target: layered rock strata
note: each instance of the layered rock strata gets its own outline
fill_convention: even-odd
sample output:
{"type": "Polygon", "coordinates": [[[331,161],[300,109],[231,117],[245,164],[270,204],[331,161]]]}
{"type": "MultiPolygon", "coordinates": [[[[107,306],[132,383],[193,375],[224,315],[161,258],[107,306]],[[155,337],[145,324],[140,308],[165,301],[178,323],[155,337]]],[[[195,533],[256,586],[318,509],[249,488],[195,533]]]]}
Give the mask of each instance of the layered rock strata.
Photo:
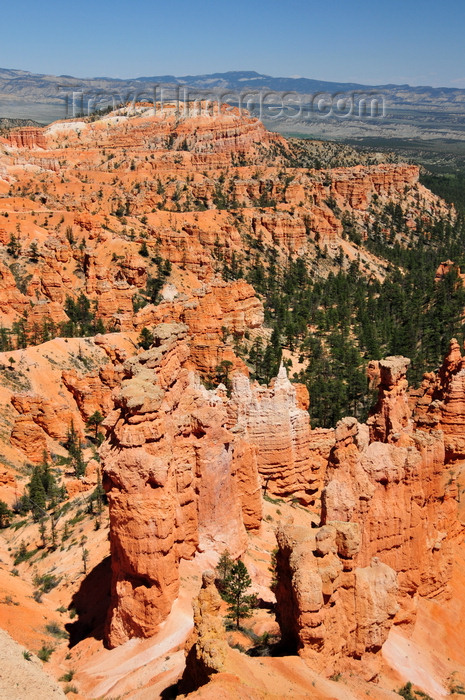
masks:
{"type": "Polygon", "coordinates": [[[276,563],[278,583],[276,591],[277,612],[284,643],[297,649],[316,671],[330,675],[355,666],[350,662],[361,661],[357,669],[368,681],[376,677],[379,669],[377,654],[386,639],[398,607],[396,599],[397,589],[396,572],[376,557],[366,567],[357,567],[356,562],[362,533],[358,523],[332,521],[319,528],[309,530],[305,527],[289,525],[280,527],[277,532],[278,550],[276,563]]]}
{"type": "Polygon", "coordinates": [[[451,551],[448,536],[454,531],[457,509],[455,481],[448,482],[444,470],[444,448],[441,433],[428,435],[420,431],[412,433],[409,444],[402,446],[386,443],[368,441],[366,427],[358,424],[355,419],[345,418],[336,427],[336,445],[331,455],[322,496],[322,524],[336,520],[359,523],[363,535],[356,563],[365,567],[375,555],[399,574],[399,587],[407,610],[414,595],[435,596],[445,593],[451,572],[451,551]]]}
{"type": "Polygon", "coordinates": [[[391,357],[378,363],[380,376],[378,402],[366,425],[359,424],[355,418],[345,418],[337,424],[324,478],[325,483],[321,496],[321,527],[310,531],[290,525],[280,527],[277,533],[277,613],[284,639],[312,662],[312,667],[328,674],[351,667],[354,660],[363,661],[357,672],[374,679],[379,669],[379,652],[392,624],[409,624],[415,620],[418,597],[443,598],[448,596],[452,567],[453,541],[461,531],[457,516],[457,488],[454,477],[445,470],[445,444],[451,444],[450,435],[460,433],[457,420],[449,423],[455,433],[448,434],[437,429],[444,416],[457,415],[462,388],[461,380],[462,360],[458,346],[454,341],[439,374],[425,379],[424,388],[430,387],[430,400],[423,415],[429,431],[416,429],[408,402],[406,373],[409,361],[401,357],[391,357]],[[444,393],[444,403],[430,401],[439,386],[444,393]],[[447,399],[456,404],[455,410],[447,413],[447,399]],[[431,425],[431,414],[435,410],[436,421],[431,425]]]}
{"type": "MultiPolygon", "coordinates": [[[[360,425],[354,418],[345,418],[337,424],[335,435],[336,444],[332,451],[326,473],[326,484],[322,494],[322,523],[337,520],[360,523],[363,534],[361,546],[356,562],[365,567],[373,556],[378,556],[399,574],[398,580],[407,619],[412,611],[415,594],[432,597],[446,593],[451,570],[451,554],[450,541],[457,528],[457,489],[455,481],[445,470],[445,436],[441,430],[433,429],[427,432],[415,428],[408,402],[406,372],[408,362],[407,358],[395,357],[379,362],[380,378],[378,402],[367,426],[360,425]]],[[[450,369],[451,357],[445,363],[450,369]]]]}
{"type": "Polygon", "coordinates": [[[304,457],[309,435],[308,414],[296,406],[296,393],[283,371],[269,388],[252,385],[244,375],[233,373],[231,398],[221,384],[215,391],[205,389],[196,373],[191,370],[187,326],[161,324],[155,328],[155,347],[128,361],[114,411],[104,421],[109,436],[102,450],[104,479],[110,507],[113,578],[112,608],[107,629],[108,642],[114,646],[132,636],[149,636],[167,615],[179,589],[178,566],[181,558],[192,558],[196,551],[212,550],[219,553],[227,548],[234,557],[246,549],[246,530],[260,527],[262,513],[261,491],[263,478],[270,490],[294,492],[304,498],[314,487],[314,477],[308,457],[304,457]],[[306,475],[313,477],[308,485],[306,475]]]}
{"type": "MultiPolygon", "coordinates": [[[[281,367],[277,378],[271,381],[270,387],[252,386],[246,378],[239,375],[235,377],[228,410],[229,423],[235,434],[257,447],[257,467],[267,490],[273,494],[283,496],[291,496],[307,505],[315,503],[321,484],[321,463],[313,455],[310,449],[311,432],[308,412],[299,406],[299,402],[303,401],[304,405],[308,405],[308,393],[305,398],[297,397],[297,387],[288,380],[285,368],[281,367]]],[[[300,386],[301,392],[306,387],[300,386]]]]}
{"type": "Polygon", "coordinates": [[[425,374],[423,381],[419,389],[411,392],[410,401],[417,426],[427,432],[441,430],[444,435],[445,457],[447,463],[465,458],[465,359],[462,355],[460,346],[456,339],[451,339],[449,351],[437,373],[432,372],[425,374]]]}
{"type": "Polygon", "coordinates": [[[410,363],[410,359],[400,356],[390,356],[378,362],[379,377],[378,392],[378,400],[367,423],[370,429],[370,440],[382,442],[396,442],[400,440],[401,436],[411,432],[413,428],[411,420],[411,412],[408,402],[407,388],[408,384],[406,376],[410,363]]]}
{"type": "MultiPolygon", "coordinates": [[[[194,110],[188,105],[172,105],[154,113],[152,106],[140,104],[133,108],[124,107],[101,119],[57,122],[43,129],[28,128],[11,131],[0,152],[0,186],[5,214],[0,227],[0,241],[6,245],[15,237],[14,261],[9,254],[0,260],[0,281],[4,291],[0,305],[0,319],[7,328],[27,310],[30,331],[44,322],[67,322],[66,297],[85,293],[95,305],[97,317],[111,330],[141,330],[152,311],[139,310],[136,302],[144,291],[147,281],[159,272],[153,262],[162,259],[195,274],[202,283],[212,283],[224,266],[250,268],[257,252],[270,247],[283,264],[291,253],[315,259],[318,245],[327,245],[330,259],[342,248],[351,260],[360,254],[362,270],[381,276],[383,265],[343,237],[342,212],[351,216],[362,237],[387,202],[402,200],[408,227],[415,230],[417,217],[432,221],[448,212],[445,205],[419,184],[419,169],[411,165],[380,164],[317,170],[290,166],[296,162],[293,146],[277,134],[267,131],[260,121],[227,106],[211,110],[204,103],[194,110]],[[13,261],[18,273],[16,282],[8,268],[13,261]]],[[[229,301],[229,314],[235,316],[234,299],[229,301]]]]}

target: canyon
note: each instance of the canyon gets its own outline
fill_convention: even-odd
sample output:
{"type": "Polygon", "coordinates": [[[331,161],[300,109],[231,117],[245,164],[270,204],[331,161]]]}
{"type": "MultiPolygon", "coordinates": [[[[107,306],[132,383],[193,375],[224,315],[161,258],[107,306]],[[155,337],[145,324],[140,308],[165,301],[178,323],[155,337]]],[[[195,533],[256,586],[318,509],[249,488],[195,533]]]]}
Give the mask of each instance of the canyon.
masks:
{"type": "MultiPolygon", "coordinates": [[[[249,354],[257,343],[272,348],[269,304],[247,279],[259,262],[284,267],[288,259],[303,260],[312,274],[326,279],[341,265],[357,261],[360,275],[378,282],[389,276],[390,261],[361,244],[387,207],[398,205],[407,221],[395,240],[400,245],[415,245],[422,225],[455,220],[456,211],[419,183],[417,165],[372,162],[361,153],[353,166],[318,169],[297,166],[297,146],[231,106],[167,105],[159,112],[142,103],[104,115],[12,130],[0,140],[0,398],[0,499],[17,513],[0,533],[1,627],[27,650],[50,646],[50,629],[67,628],[54,636],[50,662],[44,666],[75,698],[236,697],[394,698],[407,681],[436,700],[465,683],[465,656],[454,626],[465,605],[464,533],[465,361],[459,341],[452,339],[441,367],[426,373],[418,387],[408,387],[409,359],[400,355],[372,358],[367,371],[378,394],[366,422],[349,415],[330,428],[312,426],[308,409],[313,399],[294,371],[306,360],[282,340],[288,355],[265,384],[257,380],[249,354]],[[224,551],[246,563],[259,604],[252,617],[249,635],[223,627],[226,605],[217,592],[215,567],[224,551]],[[51,464],[60,492],[37,510],[21,510],[20,498],[32,499],[30,477],[51,464]],[[359,238],[346,235],[348,217],[359,238]],[[260,638],[278,640],[261,648],[260,638]]],[[[438,280],[455,264],[449,260],[441,266],[438,280]]]]}

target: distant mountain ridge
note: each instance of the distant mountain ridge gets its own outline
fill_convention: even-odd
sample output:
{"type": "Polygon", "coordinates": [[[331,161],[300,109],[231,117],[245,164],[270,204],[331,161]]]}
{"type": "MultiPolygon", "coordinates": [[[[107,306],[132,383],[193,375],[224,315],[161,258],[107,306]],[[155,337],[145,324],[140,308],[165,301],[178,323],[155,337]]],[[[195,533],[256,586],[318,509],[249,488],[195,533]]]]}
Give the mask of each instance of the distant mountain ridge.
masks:
{"type": "Polygon", "coordinates": [[[70,87],[123,88],[150,83],[171,86],[188,86],[200,89],[230,89],[241,90],[245,88],[264,88],[278,92],[287,91],[294,91],[300,94],[310,94],[323,91],[332,93],[340,91],[361,90],[378,90],[393,98],[401,99],[405,102],[417,102],[420,97],[429,102],[447,98],[448,102],[456,103],[465,107],[465,90],[457,88],[422,86],[413,87],[406,84],[365,85],[360,83],[332,82],[307,78],[275,77],[253,71],[232,71],[221,73],[182,76],[166,75],[142,76],[131,79],[124,79],[104,77],[82,78],[66,75],[57,76],[44,74],[38,74],[21,70],[0,68],[0,98],[6,96],[29,97],[36,96],[39,90],[42,96],[55,97],[59,89],[70,87]]]}
{"type": "Polygon", "coordinates": [[[411,86],[407,84],[389,84],[369,85],[360,83],[325,81],[301,77],[296,78],[290,77],[275,77],[253,71],[229,71],[231,72],[196,75],[176,76],[170,75],[145,77],[137,77],[135,81],[167,83],[192,86],[201,88],[206,87],[223,87],[240,89],[244,87],[259,87],[279,91],[292,90],[301,94],[309,94],[321,91],[331,92],[354,90],[407,91],[414,93],[433,96],[446,95],[457,98],[465,99],[465,90],[457,88],[422,86],[411,86]]]}
{"type": "Polygon", "coordinates": [[[37,127],[41,126],[41,124],[31,119],[19,119],[0,117],[0,131],[14,128],[23,127],[37,127]]]}
{"type": "Polygon", "coordinates": [[[441,87],[398,85],[365,85],[357,83],[332,82],[299,77],[275,77],[252,71],[233,71],[218,73],[179,76],[169,75],[142,76],[132,79],[122,79],[105,77],[81,78],[65,75],[60,76],[37,74],[23,70],[0,69],[0,117],[31,119],[45,123],[72,115],[66,109],[66,101],[73,92],[95,93],[102,100],[116,96],[116,100],[127,101],[138,95],[150,97],[149,89],[154,86],[164,87],[167,100],[175,97],[179,87],[189,88],[189,98],[214,97],[229,92],[224,99],[234,103],[244,91],[273,91],[277,93],[296,93],[303,104],[319,93],[332,96],[342,93],[375,93],[387,107],[382,119],[368,120],[360,118],[356,113],[348,118],[337,114],[329,118],[323,113],[308,113],[293,117],[287,113],[273,119],[262,116],[266,126],[284,133],[301,133],[323,138],[401,138],[429,140],[438,139],[465,140],[465,89],[441,87]]]}
{"type": "Polygon", "coordinates": [[[304,78],[275,77],[253,71],[231,71],[223,73],[179,76],[167,75],[163,76],[139,77],[135,80],[146,82],[160,82],[199,87],[223,87],[241,89],[245,87],[262,87],[278,91],[291,90],[304,94],[315,91],[328,90],[335,91],[345,89],[352,89],[367,88],[367,86],[356,83],[346,83],[326,81],[304,78]]]}

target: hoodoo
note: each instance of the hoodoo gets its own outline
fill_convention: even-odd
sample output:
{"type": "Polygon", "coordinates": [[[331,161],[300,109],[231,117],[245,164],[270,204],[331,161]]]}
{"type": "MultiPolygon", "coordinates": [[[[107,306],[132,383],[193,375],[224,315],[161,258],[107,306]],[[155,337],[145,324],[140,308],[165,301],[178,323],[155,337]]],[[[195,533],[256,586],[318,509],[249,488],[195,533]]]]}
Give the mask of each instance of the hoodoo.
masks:
{"type": "MultiPolygon", "coordinates": [[[[157,108],[141,101],[101,114],[8,131],[0,141],[0,563],[0,626],[25,647],[24,664],[46,664],[69,697],[176,697],[275,700],[286,697],[318,700],[411,697],[442,698],[465,687],[465,653],[459,637],[464,599],[465,358],[457,338],[461,338],[465,295],[458,254],[465,244],[463,221],[454,208],[421,185],[418,167],[372,151],[282,137],[242,110],[201,102],[157,108]]],[[[5,665],[16,663],[17,650],[7,648],[5,665]]]]}

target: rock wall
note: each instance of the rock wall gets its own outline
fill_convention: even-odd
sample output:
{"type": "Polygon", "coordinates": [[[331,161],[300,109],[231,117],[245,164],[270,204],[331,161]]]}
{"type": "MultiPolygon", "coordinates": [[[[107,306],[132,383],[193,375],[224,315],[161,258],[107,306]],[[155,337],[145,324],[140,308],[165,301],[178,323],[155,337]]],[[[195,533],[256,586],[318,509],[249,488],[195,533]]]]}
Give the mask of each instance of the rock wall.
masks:
{"type": "Polygon", "coordinates": [[[362,534],[358,523],[332,521],[320,528],[309,530],[303,527],[290,525],[280,527],[277,532],[278,549],[277,558],[278,585],[276,591],[277,615],[284,641],[291,650],[296,648],[315,670],[328,675],[348,669],[355,670],[369,680],[375,678],[379,670],[379,660],[376,655],[386,639],[398,607],[396,599],[397,589],[396,572],[376,557],[366,567],[357,567],[356,560],[362,534]]]}
{"type": "Polygon", "coordinates": [[[33,127],[24,127],[11,131],[8,135],[8,143],[17,148],[46,148],[46,139],[44,133],[44,129],[33,127]]]}
{"type": "Polygon", "coordinates": [[[337,424],[324,476],[325,484],[321,494],[321,527],[310,531],[293,525],[281,526],[277,533],[277,613],[284,640],[322,672],[329,674],[352,668],[355,661],[361,661],[357,671],[368,679],[376,678],[379,668],[379,652],[392,624],[410,624],[414,622],[418,597],[448,598],[452,566],[453,542],[462,529],[458,520],[457,488],[454,477],[445,467],[446,444],[459,455],[460,402],[463,395],[462,360],[458,346],[454,341],[438,375],[428,375],[424,382],[421,420],[424,430],[419,430],[413,420],[408,401],[406,373],[409,361],[401,357],[391,357],[379,362],[380,379],[378,401],[366,425],[359,424],[355,418],[345,418],[337,424]],[[432,399],[442,391],[443,401],[432,399]]]}
{"type": "Polygon", "coordinates": [[[167,615],[179,589],[178,566],[181,558],[192,558],[197,551],[222,551],[227,547],[233,556],[239,556],[247,546],[246,529],[260,528],[262,513],[261,493],[263,478],[271,492],[292,492],[304,500],[315,488],[311,464],[306,454],[309,431],[308,413],[297,407],[296,392],[283,371],[269,388],[251,385],[246,377],[238,373],[232,375],[233,388],[229,399],[222,384],[214,391],[206,391],[195,372],[189,369],[190,351],[187,325],[161,324],[155,328],[155,347],[128,361],[114,411],[104,421],[109,436],[102,449],[104,484],[109,498],[113,576],[112,606],[107,627],[107,640],[114,647],[132,636],[150,636],[167,615]],[[313,477],[310,487],[305,481],[305,473],[313,477]]]}
{"type": "MultiPolygon", "coordinates": [[[[380,383],[377,406],[365,427],[352,418],[344,418],[337,426],[335,436],[336,443],[331,454],[326,475],[326,484],[322,494],[322,523],[337,519],[360,524],[363,534],[357,563],[365,567],[374,555],[397,571],[403,609],[398,617],[409,621],[413,620],[415,595],[433,597],[446,594],[451,571],[451,539],[457,531],[457,487],[454,479],[445,469],[445,445],[448,439],[440,429],[430,429],[428,433],[415,427],[408,404],[406,372],[409,361],[396,356],[380,362],[380,383]]],[[[439,375],[449,376],[458,359],[454,345],[439,375]]]]}
{"type": "Polygon", "coordinates": [[[243,436],[245,440],[258,448],[257,457],[258,470],[268,491],[278,496],[291,496],[307,505],[314,504],[319,494],[321,475],[321,462],[313,458],[310,450],[311,434],[309,415],[307,411],[299,407],[296,386],[288,380],[285,368],[281,367],[277,378],[271,382],[270,387],[252,386],[245,377],[238,375],[234,378],[229,409],[229,424],[236,434],[243,436]]]}
{"type": "Polygon", "coordinates": [[[226,660],[231,650],[227,642],[223,618],[220,611],[222,601],[215,584],[215,571],[208,570],[202,574],[202,586],[198,596],[193,603],[194,619],[194,630],[186,644],[186,667],[183,675],[182,684],[183,693],[195,689],[207,682],[211,674],[226,671],[226,660]]]}
{"type": "MultiPolygon", "coordinates": [[[[226,548],[237,557],[246,547],[246,536],[239,483],[235,470],[240,468],[233,458],[233,436],[224,426],[227,421],[225,403],[219,393],[205,390],[197,376],[183,365],[190,355],[186,339],[187,326],[163,325],[157,328],[159,345],[125,364],[126,375],[116,400],[118,408],[105,421],[109,436],[103,450],[104,485],[109,496],[113,577],[112,606],[107,629],[108,644],[114,646],[133,636],[150,636],[168,613],[179,588],[178,565],[181,558],[192,558],[197,550],[213,549],[219,552],[226,548]]],[[[246,520],[249,524],[257,520],[250,501],[248,500],[246,520]]]]}
{"type": "Polygon", "coordinates": [[[370,417],[367,422],[370,429],[370,440],[384,442],[398,442],[402,437],[412,432],[413,426],[411,419],[411,412],[408,402],[406,373],[410,363],[410,359],[400,356],[391,356],[378,362],[379,375],[378,396],[377,403],[373,409],[370,417]]]}
{"type": "Polygon", "coordinates": [[[416,424],[419,428],[427,432],[441,430],[444,435],[445,457],[447,463],[465,458],[465,357],[462,356],[460,346],[455,338],[450,341],[449,351],[437,373],[432,372],[425,375],[419,390],[411,392],[410,401],[416,424]]]}
{"type": "Polygon", "coordinates": [[[406,622],[413,619],[414,605],[410,605],[416,594],[432,597],[446,593],[451,571],[451,552],[449,535],[453,534],[457,515],[456,486],[444,469],[444,448],[441,433],[428,435],[419,431],[412,433],[410,444],[406,446],[368,441],[366,427],[358,424],[355,419],[345,418],[336,427],[336,444],[331,455],[322,496],[322,523],[337,520],[359,523],[362,533],[361,546],[355,561],[361,566],[366,566],[373,556],[378,556],[398,573],[399,588],[402,595],[406,622]]]}

